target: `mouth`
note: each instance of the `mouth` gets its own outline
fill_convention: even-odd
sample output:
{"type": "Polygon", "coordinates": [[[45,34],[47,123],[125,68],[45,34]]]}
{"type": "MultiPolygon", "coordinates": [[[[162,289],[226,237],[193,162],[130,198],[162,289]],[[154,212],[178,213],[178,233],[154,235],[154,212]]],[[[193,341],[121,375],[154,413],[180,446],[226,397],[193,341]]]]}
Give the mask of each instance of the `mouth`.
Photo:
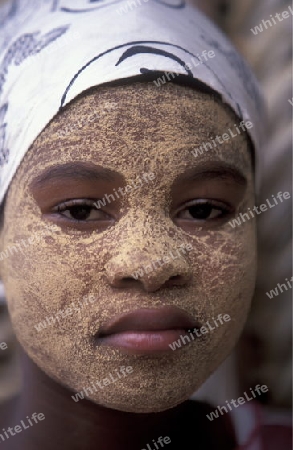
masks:
{"type": "Polygon", "coordinates": [[[113,347],[129,354],[148,354],[172,352],[172,344],[186,334],[196,327],[201,327],[200,323],[196,321],[185,312],[177,307],[169,306],[153,309],[143,308],[115,317],[104,325],[96,336],[97,345],[113,347]]]}

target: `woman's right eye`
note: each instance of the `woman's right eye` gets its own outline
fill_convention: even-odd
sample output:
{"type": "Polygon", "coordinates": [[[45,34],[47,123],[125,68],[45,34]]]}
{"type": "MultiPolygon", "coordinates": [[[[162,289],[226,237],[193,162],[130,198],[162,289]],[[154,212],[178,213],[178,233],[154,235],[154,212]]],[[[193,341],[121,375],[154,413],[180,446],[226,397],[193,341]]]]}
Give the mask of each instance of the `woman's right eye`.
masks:
{"type": "Polygon", "coordinates": [[[71,200],[58,205],[54,210],[54,211],[67,218],[70,220],[81,222],[97,221],[102,220],[108,220],[112,217],[100,209],[98,209],[95,202],[91,200],[71,200]]]}

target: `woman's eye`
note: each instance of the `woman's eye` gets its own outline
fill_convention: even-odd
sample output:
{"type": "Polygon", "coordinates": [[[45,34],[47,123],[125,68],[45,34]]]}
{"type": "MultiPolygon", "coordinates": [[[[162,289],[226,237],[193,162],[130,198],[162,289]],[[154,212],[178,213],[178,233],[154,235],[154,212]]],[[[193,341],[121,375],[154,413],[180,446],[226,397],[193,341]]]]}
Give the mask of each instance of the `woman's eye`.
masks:
{"type": "Polygon", "coordinates": [[[109,220],[110,216],[103,211],[99,209],[95,206],[94,201],[73,201],[75,200],[63,203],[55,208],[55,212],[56,212],[69,219],[79,221],[109,220]]]}
{"type": "Polygon", "coordinates": [[[178,213],[177,218],[181,219],[190,220],[199,220],[201,221],[215,219],[219,218],[231,213],[231,209],[228,206],[216,201],[210,201],[200,200],[187,206],[178,213]]]}

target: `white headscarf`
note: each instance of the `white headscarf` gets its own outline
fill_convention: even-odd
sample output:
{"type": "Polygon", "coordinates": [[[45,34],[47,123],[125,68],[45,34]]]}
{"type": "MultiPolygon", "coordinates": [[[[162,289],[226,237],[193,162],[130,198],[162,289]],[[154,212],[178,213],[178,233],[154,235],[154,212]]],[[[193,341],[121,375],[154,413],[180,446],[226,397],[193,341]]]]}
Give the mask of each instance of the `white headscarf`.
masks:
{"type": "Polygon", "coordinates": [[[220,31],[196,9],[185,4],[184,0],[91,0],[15,0],[0,9],[0,198],[1,202],[19,165],[30,146],[39,134],[62,107],[88,88],[112,81],[136,76],[149,71],[159,71],[187,75],[204,83],[220,94],[224,102],[230,105],[240,119],[252,122],[254,126],[248,130],[257,154],[263,135],[262,102],[255,79],[247,65],[220,31]]]}

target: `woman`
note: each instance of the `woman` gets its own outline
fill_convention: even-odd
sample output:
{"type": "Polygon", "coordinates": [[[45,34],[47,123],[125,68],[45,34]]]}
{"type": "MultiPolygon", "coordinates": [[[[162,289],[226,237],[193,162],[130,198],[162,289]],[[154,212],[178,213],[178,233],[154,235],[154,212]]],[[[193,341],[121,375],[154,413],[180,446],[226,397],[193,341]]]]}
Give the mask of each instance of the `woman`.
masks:
{"type": "Polygon", "coordinates": [[[262,132],[262,108],[255,81],[244,63],[218,31],[193,8],[147,3],[127,13],[127,20],[117,13],[115,5],[78,4],[74,8],[62,3],[29,1],[18,11],[11,11],[5,22],[1,71],[2,167],[0,196],[3,201],[2,251],[22,243],[26,251],[3,254],[0,268],[10,314],[21,348],[24,376],[23,389],[19,397],[6,406],[1,423],[0,443],[6,449],[129,449],[186,448],[197,445],[202,449],[235,449],[238,441],[228,415],[212,420],[207,416],[214,408],[187,400],[229,354],[237,341],[246,318],[254,288],[256,268],[255,222],[252,218],[235,227],[234,219],[255,207],[254,152],[259,149],[262,132]]]}

